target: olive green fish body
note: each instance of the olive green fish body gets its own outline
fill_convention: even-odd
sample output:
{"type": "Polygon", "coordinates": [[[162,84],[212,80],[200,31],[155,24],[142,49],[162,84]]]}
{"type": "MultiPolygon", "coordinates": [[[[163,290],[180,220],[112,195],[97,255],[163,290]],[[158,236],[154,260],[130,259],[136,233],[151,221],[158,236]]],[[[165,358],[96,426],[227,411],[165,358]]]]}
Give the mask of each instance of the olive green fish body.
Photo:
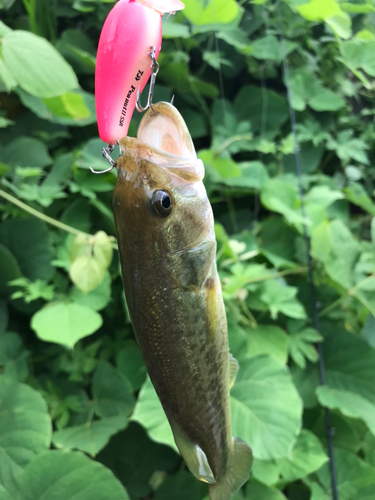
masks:
{"type": "MultiPolygon", "coordinates": [[[[182,142],[166,133],[160,143],[167,152],[137,139],[123,139],[120,144],[124,154],[117,160],[118,178],[113,197],[113,205],[125,293],[136,335],[149,374],[172,428],[177,444],[189,467],[197,477],[211,483],[217,483],[228,474],[234,449],[231,433],[229,394],[229,360],[226,317],[215,260],[216,244],[213,228],[213,214],[202,182],[203,166],[196,158],[190,135],[186,135],[187,130],[174,107],[160,102],[144,118],[138,133],[147,130],[146,125],[151,122],[151,132],[155,133],[152,121],[159,110],[159,117],[177,123],[182,142]],[[157,193],[167,193],[171,204],[166,210],[161,206],[162,214],[152,205],[157,193]],[[169,153],[184,148],[185,156],[169,153]]],[[[211,492],[211,499],[229,500],[233,487],[227,487],[220,497],[211,492]]]]}

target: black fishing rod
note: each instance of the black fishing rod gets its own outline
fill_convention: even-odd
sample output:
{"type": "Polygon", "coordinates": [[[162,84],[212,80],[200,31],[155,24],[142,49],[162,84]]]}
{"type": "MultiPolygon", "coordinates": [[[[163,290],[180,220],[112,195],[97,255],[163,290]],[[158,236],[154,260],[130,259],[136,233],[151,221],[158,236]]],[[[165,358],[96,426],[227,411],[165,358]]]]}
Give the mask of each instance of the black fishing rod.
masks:
{"type": "MultiPolygon", "coordinates": [[[[301,212],[304,220],[306,220],[306,212],[305,207],[304,192],[302,184],[302,164],[300,150],[297,133],[297,124],[295,111],[292,105],[292,97],[290,81],[290,75],[285,46],[285,40],[281,21],[280,2],[277,2],[276,11],[279,30],[279,34],[283,63],[283,70],[287,92],[287,97],[294,147],[294,152],[300,199],[301,203],[301,212]]],[[[311,304],[314,328],[320,333],[320,325],[318,313],[318,303],[316,293],[316,288],[314,283],[313,266],[311,255],[311,244],[306,225],[307,224],[303,223],[303,234],[305,243],[308,268],[311,304]]],[[[334,430],[331,424],[330,413],[327,407],[324,407],[324,416],[329,458],[332,493],[332,500],[339,500],[336,469],[336,465],[334,453],[333,438],[334,430]]],[[[320,381],[322,386],[326,386],[326,372],[324,358],[323,346],[320,341],[317,345],[319,361],[319,365],[320,381]]]]}

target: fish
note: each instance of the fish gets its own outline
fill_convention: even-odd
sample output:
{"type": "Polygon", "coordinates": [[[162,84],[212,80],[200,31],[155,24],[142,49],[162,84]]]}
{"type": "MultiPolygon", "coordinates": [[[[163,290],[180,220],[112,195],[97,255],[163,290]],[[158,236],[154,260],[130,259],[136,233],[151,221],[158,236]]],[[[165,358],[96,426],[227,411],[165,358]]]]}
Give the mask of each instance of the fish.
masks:
{"type": "Polygon", "coordinates": [[[136,337],[151,380],[170,424],[176,444],[189,469],[196,478],[209,484],[210,500],[229,500],[234,492],[248,480],[252,461],[252,450],[243,440],[232,436],[229,391],[238,370],[238,362],[229,354],[226,316],[216,262],[216,247],[213,212],[203,183],[204,165],[197,157],[189,131],[179,111],[170,103],[160,102],[153,105],[144,116],[138,128],[137,138],[125,137],[120,140],[120,155],[116,161],[117,179],[112,200],[125,295],[136,337]]]}

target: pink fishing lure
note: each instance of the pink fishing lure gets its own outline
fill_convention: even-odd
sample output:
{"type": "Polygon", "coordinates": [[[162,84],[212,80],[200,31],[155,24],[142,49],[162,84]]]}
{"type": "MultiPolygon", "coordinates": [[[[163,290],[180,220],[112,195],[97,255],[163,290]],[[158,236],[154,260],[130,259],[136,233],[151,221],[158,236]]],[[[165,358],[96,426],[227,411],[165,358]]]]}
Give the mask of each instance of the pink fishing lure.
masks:
{"type": "Polygon", "coordinates": [[[155,47],[155,57],[157,58],[161,49],[162,33],[162,24],[161,17],[164,12],[171,12],[182,9],[184,5],[178,0],[119,0],[109,14],[102,29],[98,48],[95,78],[95,90],[96,108],[99,134],[102,140],[109,144],[114,144],[127,135],[130,122],[135,106],[138,90],[142,91],[151,74],[151,60],[149,56],[151,46],[155,47]]]}

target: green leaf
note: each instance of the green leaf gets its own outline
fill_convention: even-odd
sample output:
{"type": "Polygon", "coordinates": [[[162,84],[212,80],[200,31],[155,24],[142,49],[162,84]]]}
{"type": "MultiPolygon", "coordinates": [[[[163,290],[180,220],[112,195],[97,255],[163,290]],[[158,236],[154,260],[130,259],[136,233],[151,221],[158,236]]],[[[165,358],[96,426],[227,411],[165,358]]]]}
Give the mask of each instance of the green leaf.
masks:
{"type": "Polygon", "coordinates": [[[251,43],[252,50],[251,55],[256,58],[262,60],[275,60],[279,59],[281,53],[279,40],[273,35],[269,35],[258,39],[251,43]]]}
{"type": "Polygon", "coordinates": [[[167,419],[163,410],[160,402],[153,386],[149,378],[148,378],[142,387],[138,397],[138,400],[131,418],[131,420],[139,423],[146,429],[150,438],[159,443],[166,444],[170,446],[177,451],[177,447],[174,441],[173,435],[167,419]]]}
{"type": "Polygon", "coordinates": [[[121,416],[126,422],[126,417],[130,414],[134,407],[135,401],[132,395],[131,387],[129,382],[123,374],[107,362],[101,361],[98,366],[93,377],[93,386],[94,410],[99,417],[106,417],[121,416]]]}
{"type": "Polygon", "coordinates": [[[335,220],[330,223],[325,221],[312,230],[312,256],[318,260],[323,262],[328,275],[335,281],[343,287],[348,289],[354,284],[353,275],[354,268],[359,256],[359,246],[352,234],[342,221],[335,220]]]}
{"type": "Polygon", "coordinates": [[[370,402],[361,396],[349,391],[335,389],[325,386],[317,387],[317,394],[319,402],[325,407],[332,409],[339,409],[343,415],[353,418],[360,418],[365,422],[372,433],[375,437],[375,402],[370,402]]]}
{"type": "MultiPolygon", "coordinates": [[[[335,456],[337,476],[338,492],[340,500],[372,500],[375,486],[375,468],[365,462],[353,454],[343,450],[335,449],[335,456]]],[[[331,484],[331,476],[328,462],[318,471],[317,475],[320,483],[323,487],[328,499],[332,497],[331,484]]]]}
{"type": "Polygon", "coordinates": [[[286,500],[286,498],[281,492],[281,491],[276,488],[272,488],[260,483],[256,481],[250,481],[246,486],[246,492],[243,500],[286,500]]]}
{"type": "Polygon", "coordinates": [[[79,340],[92,334],[100,328],[102,324],[102,318],[98,313],[87,307],[76,303],[66,302],[52,302],[32,316],[31,326],[41,340],[57,343],[72,348],[79,340]]]}
{"type": "Polygon", "coordinates": [[[30,219],[9,219],[0,224],[0,244],[4,245],[13,254],[17,261],[23,275],[33,281],[40,279],[48,282],[51,278],[54,272],[51,262],[53,254],[47,227],[45,223],[35,218],[30,219]]]}
{"type": "Polygon", "coordinates": [[[343,190],[345,194],[347,199],[352,203],[362,208],[375,217],[375,205],[364,189],[362,185],[358,183],[354,182],[350,182],[348,186],[343,190]]]}
{"type": "Polygon", "coordinates": [[[237,163],[237,167],[239,167],[241,174],[239,177],[233,177],[225,180],[225,185],[239,188],[244,189],[261,189],[268,179],[268,175],[265,167],[262,162],[256,161],[245,162],[237,163]]]}
{"type": "Polygon", "coordinates": [[[187,38],[190,36],[190,32],[189,27],[185,25],[180,23],[174,22],[173,16],[163,16],[162,20],[163,30],[163,38],[166,39],[173,38],[171,39],[178,38],[187,38]]]}
{"type": "Polygon", "coordinates": [[[313,408],[318,406],[318,402],[315,391],[317,387],[320,383],[320,379],[317,367],[315,365],[308,363],[306,368],[302,369],[296,365],[291,365],[291,373],[294,383],[303,402],[306,409],[313,408]]]}
{"type": "Polygon", "coordinates": [[[340,49],[344,63],[351,68],[359,68],[366,72],[369,76],[375,76],[375,59],[374,55],[375,41],[371,40],[357,39],[344,42],[340,45],[340,49]]]}
{"type": "MultiPolygon", "coordinates": [[[[0,297],[5,298],[9,298],[13,291],[14,291],[8,283],[13,280],[21,277],[22,275],[18,262],[14,256],[5,246],[0,243],[0,297]]],[[[1,225],[0,228],[1,231],[1,225]]]]}
{"type": "Polygon", "coordinates": [[[240,11],[238,4],[233,0],[211,0],[205,4],[198,0],[185,0],[185,9],[182,11],[186,18],[192,23],[199,26],[203,25],[218,24],[224,24],[229,23],[236,18],[240,11]]]}
{"type": "Polygon", "coordinates": [[[313,433],[305,429],[303,429],[297,439],[290,458],[284,458],[277,461],[283,479],[288,483],[302,478],[316,471],[329,460],[320,441],[313,433]]]}
{"type": "Polygon", "coordinates": [[[21,382],[25,381],[28,375],[28,369],[27,360],[29,353],[24,349],[22,341],[19,335],[14,333],[6,333],[0,336],[0,370],[2,379],[8,379],[21,382]]]}
{"type": "Polygon", "coordinates": [[[181,470],[166,480],[156,491],[154,496],[154,500],[176,500],[176,492],[178,492],[178,500],[201,500],[207,488],[202,482],[198,481],[187,471],[181,470]]]}
{"type": "Polygon", "coordinates": [[[291,332],[289,339],[289,346],[288,346],[290,354],[295,363],[302,368],[306,368],[306,359],[312,362],[316,362],[318,359],[318,353],[314,345],[312,345],[323,340],[322,336],[313,328],[308,328],[301,331],[297,331],[291,332]]]}
{"type": "Polygon", "coordinates": [[[293,108],[299,111],[303,111],[306,107],[308,105],[316,111],[336,111],[340,109],[345,105],[345,101],[335,93],[328,89],[324,88],[316,76],[313,74],[306,68],[298,68],[300,69],[295,69],[290,72],[290,89],[293,108]]]}
{"type": "Polygon", "coordinates": [[[338,3],[334,0],[311,0],[308,4],[297,6],[297,11],[306,19],[310,21],[326,21],[327,23],[337,35],[343,38],[349,38],[351,34],[351,24],[350,17],[342,11],[338,3]]]}
{"type": "Polygon", "coordinates": [[[85,293],[95,290],[103,281],[106,269],[102,267],[98,261],[91,255],[84,255],[76,258],[72,264],[69,273],[71,279],[78,289],[85,293]]]}
{"type": "Polygon", "coordinates": [[[327,25],[329,26],[336,35],[344,39],[349,39],[352,34],[352,25],[350,16],[344,12],[333,16],[326,20],[327,25]]]}
{"type": "Polygon", "coordinates": [[[126,347],[120,351],[118,353],[116,357],[116,364],[119,371],[124,374],[131,384],[134,392],[135,391],[139,390],[145,381],[147,374],[146,368],[143,361],[139,348],[135,342],[129,341],[126,347]]]}
{"type": "MultiPolygon", "coordinates": [[[[0,22],[0,36],[3,36],[8,33],[12,31],[8,26],[1,21],[0,22]]],[[[14,3],[14,0],[3,0],[1,1],[5,4],[4,6],[8,8],[14,3]]],[[[3,7],[0,3],[0,8],[2,8],[3,7]]]]}
{"type": "Polygon", "coordinates": [[[46,497],[56,500],[71,500],[75,498],[82,500],[123,500],[130,500],[126,491],[110,470],[80,454],[72,452],[49,451],[39,455],[25,470],[22,480],[21,490],[25,500],[39,500],[46,497]]]}
{"type": "Polygon", "coordinates": [[[10,71],[6,64],[4,62],[1,56],[0,57],[0,83],[4,84],[6,90],[9,91],[13,89],[13,88],[17,86],[17,82],[10,71]]]}
{"type": "Polygon", "coordinates": [[[71,118],[75,121],[83,120],[87,120],[91,115],[91,113],[85,102],[83,95],[78,93],[70,92],[66,92],[60,96],[42,99],[44,103],[51,112],[52,114],[62,118],[71,118]]]}
{"type": "MultiPolygon", "coordinates": [[[[17,88],[17,92],[23,104],[39,117],[61,125],[78,126],[84,126],[96,122],[95,105],[94,95],[79,89],[69,93],[68,103],[73,101],[78,100],[80,108],[79,116],[77,118],[75,112],[72,115],[66,111],[61,96],[46,101],[38,97],[32,95],[21,88],[17,88]],[[86,107],[89,111],[87,118],[82,118],[83,115],[87,115],[86,107]],[[79,97],[73,98],[71,94],[79,97]],[[55,114],[56,112],[60,114],[55,114]]],[[[71,111],[69,104],[67,109],[71,111]]]]}
{"type": "Polygon", "coordinates": [[[96,311],[100,311],[106,307],[110,301],[111,297],[111,277],[107,270],[104,274],[103,280],[101,282],[96,288],[87,293],[83,292],[77,288],[74,288],[71,296],[74,302],[81,304],[90,308],[96,311]]]}
{"type": "Polygon", "coordinates": [[[375,467],[375,437],[369,432],[367,432],[363,443],[363,449],[366,462],[370,464],[375,467]]]}
{"type": "Polygon", "coordinates": [[[317,94],[310,99],[309,105],[313,110],[318,111],[337,111],[345,106],[345,102],[343,98],[332,91],[328,89],[321,89],[317,94]]]}
{"type": "Polygon", "coordinates": [[[300,202],[297,191],[292,185],[280,179],[269,179],[264,185],[261,192],[261,199],[264,206],[270,210],[281,213],[291,224],[298,223],[303,223],[305,222],[300,212],[300,202]]]}
{"type": "Polygon", "coordinates": [[[236,97],[234,103],[234,110],[239,121],[250,121],[252,130],[257,133],[266,130],[270,133],[275,133],[288,118],[288,108],[286,99],[275,92],[271,90],[263,90],[259,87],[248,85],[241,88],[236,97]],[[268,102],[265,110],[264,106],[264,102],[268,102]]]}
{"type": "Polygon", "coordinates": [[[367,165],[369,161],[365,150],[368,149],[368,145],[361,139],[353,138],[353,130],[349,129],[338,133],[337,139],[331,138],[327,143],[327,148],[335,151],[344,164],[346,164],[352,159],[353,159],[363,164],[367,165]]]}
{"type": "Polygon", "coordinates": [[[306,313],[303,306],[295,297],[298,290],[297,288],[283,285],[277,280],[272,280],[264,282],[263,291],[260,297],[261,300],[266,303],[269,308],[272,318],[275,320],[280,312],[291,318],[298,319],[306,319],[306,313]]]}
{"type": "Polygon", "coordinates": [[[133,498],[142,498],[146,497],[152,493],[151,480],[152,475],[158,471],[164,474],[173,474],[181,464],[181,457],[168,446],[160,445],[149,439],[145,430],[138,424],[131,422],[127,428],[112,438],[109,444],[99,455],[97,459],[112,470],[125,486],[129,494],[133,498]]]}
{"type": "Polygon", "coordinates": [[[231,392],[232,424],[233,435],[243,438],[251,447],[255,458],[266,460],[288,456],[292,449],[301,425],[302,404],[286,367],[273,357],[262,355],[242,361],[240,367],[235,384],[231,392]]]}
{"type": "Polygon", "coordinates": [[[369,346],[367,342],[342,330],[340,334],[340,349],[337,351],[336,336],[332,333],[324,340],[324,350],[327,378],[327,386],[317,388],[317,395],[322,404],[331,408],[337,408],[345,415],[354,418],[361,418],[375,435],[375,387],[373,382],[375,375],[375,350],[369,346]]]}
{"type": "Polygon", "coordinates": [[[39,453],[49,447],[52,433],[51,422],[46,403],[40,394],[30,387],[26,385],[7,380],[0,378],[0,450],[4,451],[13,462],[23,467],[35,457],[39,453]]]}
{"type": "Polygon", "coordinates": [[[75,74],[70,66],[53,47],[48,41],[29,32],[16,30],[8,33],[3,37],[2,44],[2,51],[5,62],[20,86],[25,90],[31,94],[38,97],[47,98],[58,96],[78,87],[78,82],[75,74]]]}
{"type": "Polygon", "coordinates": [[[12,142],[3,150],[2,157],[2,161],[10,166],[31,167],[45,167],[51,164],[52,160],[48,152],[46,145],[40,140],[30,137],[23,137],[21,136],[12,142]]]}
{"type": "Polygon", "coordinates": [[[252,469],[252,474],[254,478],[264,484],[269,486],[273,485],[277,483],[279,479],[279,469],[278,465],[276,461],[271,461],[261,460],[254,458],[252,469]]]}
{"type": "Polygon", "coordinates": [[[258,325],[255,329],[248,330],[246,350],[242,348],[241,357],[248,357],[255,356],[259,354],[269,354],[275,357],[283,363],[286,363],[287,359],[287,352],[288,338],[284,330],[276,326],[270,325],[258,325]]]}
{"type": "Polygon", "coordinates": [[[327,186],[321,185],[323,186],[316,186],[311,189],[305,196],[305,201],[309,203],[319,204],[321,206],[325,208],[329,206],[336,201],[344,198],[343,194],[339,191],[331,189],[327,186]]]}
{"type": "Polygon", "coordinates": [[[261,225],[260,242],[260,249],[262,253],[276,268],[283,267],[294,267],[294,240],[297,234],[278,217],[271,217],[264,220],[261,225]]]}
{"type": "Polygon", "coordinates": [[[71,450],[75,449],[80,450],[94,456],[107,445],[111,437],[127,426],[127,419],[122,415],[118,415],[87,423],[83,425],[70,427],[57,431],[53,435],[52,440],[55,447],[59,448],[71,450]]]}
{"type": "Polygon", "coordinates": [[[23,469],[13,461],[5,451],[0,447],[0,465],[1,463],[0,472],[0,498],[3,500],[23,500],[20,494],[18,485],[23,472],[23,469]]]}
{"type": "Polygon", "coordinates": [[[110,238],[104,231],[99,231],[92,238],[85,235],[78,235],[73,243],[71,251],[71,259],[73,262],[69,273],[71,278],[74,283],[82,292],[87,293],[98,287],[103,280],[106,272],[112,260],[113,251],[110,238]]]}

